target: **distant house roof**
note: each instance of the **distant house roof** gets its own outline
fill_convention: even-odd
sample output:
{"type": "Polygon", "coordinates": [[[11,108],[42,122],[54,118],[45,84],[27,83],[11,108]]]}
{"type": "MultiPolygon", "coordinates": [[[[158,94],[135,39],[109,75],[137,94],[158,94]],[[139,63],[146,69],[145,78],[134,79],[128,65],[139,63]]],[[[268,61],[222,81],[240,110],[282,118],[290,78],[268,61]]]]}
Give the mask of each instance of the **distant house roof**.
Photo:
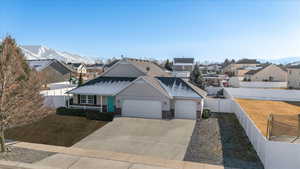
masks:
{"type": "Polygon", "coordinates": [[[55,70],[63,74],[65,74],[73,71],[63,63],[55,59],[39,59],[37,60],[27,60],[27,62],[30,68],[34,69],[39,72],[42,71],[49,66],[53,67],[55,70]]]}
{"type": "Polygon", "coordinates": [[[259,62],[255,59],[243,59],[239,60],[235,63],[238,64],[257,64],[261,63],[259,62]]]}
{"type": "MultiPolygon", "coordinates": [[[[260,66],[260,68],[259,69],[251,70],[244,74],[249,75],[253,75],[259,72],[269,66],[273,64],[263,64],[258,66],[260,66]]],[[[284,67],[275,65],[276,66],[283,70],[283,71],[287,71],[285,67],[284,69],[284,67]]]]}
{"type": "Polygon", "coordinates": [[[145,73],[147,75],[155,77],[156,76],[170,76],[164,69],[152,61],[139,59],[125,58],[126,62],[127,61],[136,67],[141,71],[145,73]]]}
{"type": "Polygon", "coordinates": [[[288,65],[287,68],[290,69],[300,69],[300,64],[296,65],[288,65]]]}
{"type": "Polygon", "coordinates": [[[194,63],[194,58],[174,58],[174,63],[194,63]]]}

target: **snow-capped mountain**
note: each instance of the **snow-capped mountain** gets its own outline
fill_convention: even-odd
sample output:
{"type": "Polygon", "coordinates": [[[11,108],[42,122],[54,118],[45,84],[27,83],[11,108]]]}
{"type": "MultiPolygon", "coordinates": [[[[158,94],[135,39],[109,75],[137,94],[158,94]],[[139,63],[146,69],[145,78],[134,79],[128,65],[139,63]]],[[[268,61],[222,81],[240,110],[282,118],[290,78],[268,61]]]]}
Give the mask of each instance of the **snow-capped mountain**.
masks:
{"type": "Polygon", "coordinates": [[[264,62],[270,62],[276,64],[288,64],[296,62],[300,63],[300,57],[282,57],[284,58],[272,59],[259,59],[259,61],[264,62]]]}
{"type": "Polygon", "coordinates": [[[38,45],[22,45],[20,47],[24,54],[26,58],[26,59],[30,60],[35,59],[56,59],[60,61],[63,61],[67,63],[69,62],[76,63],[80,62],[87,63],[93,62],[90,59],[83,57],[79,55],[73,54],[67,52],[63,52],[49,48],[44,46],[38,45]]]}

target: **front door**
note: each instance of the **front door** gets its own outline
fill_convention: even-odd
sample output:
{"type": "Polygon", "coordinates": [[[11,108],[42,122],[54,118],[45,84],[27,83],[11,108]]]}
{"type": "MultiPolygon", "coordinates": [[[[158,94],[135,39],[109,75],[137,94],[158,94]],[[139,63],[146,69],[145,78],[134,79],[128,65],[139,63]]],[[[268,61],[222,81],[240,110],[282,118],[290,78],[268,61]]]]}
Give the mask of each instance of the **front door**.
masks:
{"type": "Polygon", "coordinates": [[[107,101],[108,108],[108,112],[115,112],[115,97],[113,96],[108,96],[107,101]]]}

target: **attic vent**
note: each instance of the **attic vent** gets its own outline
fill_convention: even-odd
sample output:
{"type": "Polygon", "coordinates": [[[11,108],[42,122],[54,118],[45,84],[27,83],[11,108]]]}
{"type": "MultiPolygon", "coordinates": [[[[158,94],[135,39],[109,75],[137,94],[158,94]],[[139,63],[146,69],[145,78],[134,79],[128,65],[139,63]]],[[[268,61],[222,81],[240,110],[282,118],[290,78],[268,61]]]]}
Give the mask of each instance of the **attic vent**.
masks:
{"type": "Polygon", "coordinates": [[[150,67],[146,67],[147,72],[150,71],[150,67]]]}

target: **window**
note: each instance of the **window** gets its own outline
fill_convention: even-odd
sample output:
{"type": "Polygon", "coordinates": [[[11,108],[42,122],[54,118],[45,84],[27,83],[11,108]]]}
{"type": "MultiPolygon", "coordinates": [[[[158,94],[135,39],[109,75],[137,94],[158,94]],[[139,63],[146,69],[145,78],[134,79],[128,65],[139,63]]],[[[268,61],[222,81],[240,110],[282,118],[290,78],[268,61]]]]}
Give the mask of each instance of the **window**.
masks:
{"type": "Polygon", "coordinates": [[[94,104],[94,96],[92,95],[80,95],[80,104],[94,104]]]}
{"type": "Polygon", "coordinates": [[[86,95],[80,95],[80,104],[86,104],[86,95]]]}
{"type": "Polygon", "coordinates": [[[94,96],[90,95],[88,95],[87,99],[87,103],[90,104],[94,104],[94,96]]]}

